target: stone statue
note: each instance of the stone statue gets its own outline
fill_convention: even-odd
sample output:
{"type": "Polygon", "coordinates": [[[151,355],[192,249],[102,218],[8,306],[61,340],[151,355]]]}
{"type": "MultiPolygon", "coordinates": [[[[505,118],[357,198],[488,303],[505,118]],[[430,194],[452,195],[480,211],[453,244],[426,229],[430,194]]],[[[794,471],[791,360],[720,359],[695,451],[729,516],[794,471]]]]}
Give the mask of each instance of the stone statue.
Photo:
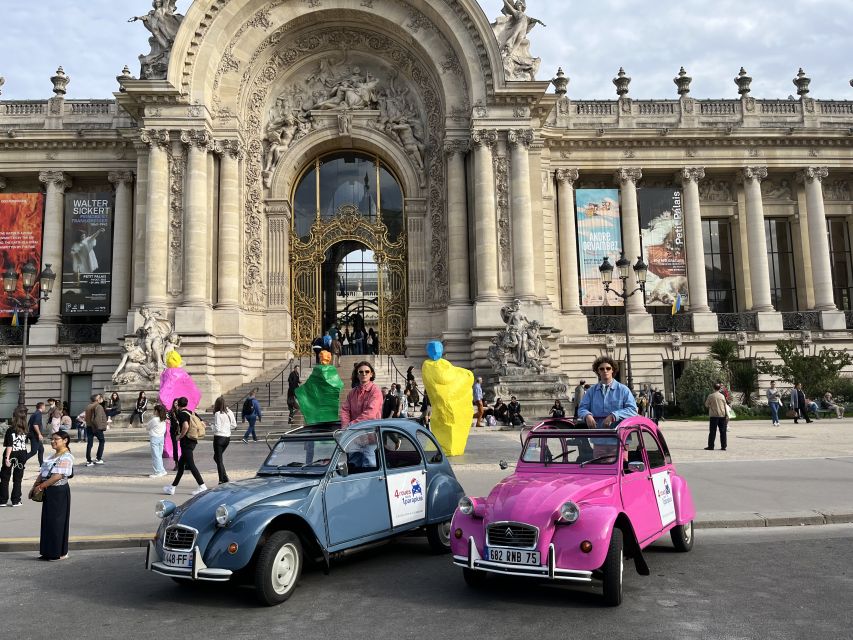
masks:
{"type": "Polygon", "coordinates": [[[507,80],[533,81],[542,59],[531,56],[529,48],[530,43],[526,35],[538,24],[546,26],[541,20],[526,15],[526,0],[504,0],[500,17],[491,25],[497,40],[504,63],[507,80]]]}
{"type": "Polygon", "coordinates": [[[377,99],[375,91],[379,81],[367,71],[362,78],[360,68],[354,67],[351,75],[341,79],[334,83],[326,99],[314,105],[312,109],[323,110],[355,110],[377,108],[377,99]]]}
{"type": "Polygon", "coordinates": [[[112,377],[113,384],[120,385],[146,381],[150,382],[156,379],[157,370],[151,366],[148,357],[141,346],[136,342],[132,340],[127,340],[124,345],[124,354],[112,377]]]}
{"type": "Polygon", "coordinates": [[[285,151],[288,149],[296,133],[298,125],[296,119],[290,114],[285,114],[282,121],[280,128],[271,128],[268,133],[267,137],[267,141],[269,145],[266,156],[264,171],[270,173],[274,170],[285,151]]]}
{"type": "Polygon", "coordinates": [[[125,339],[124,347],[125,351],[119,364],[113,375],[113,383],[119,385],[154,380],[159,372],[165,368],[165,358],[168,353],[181,345],[181,338],[173,329],[172,324],[156,311],[144,307],[139,311],[144,321],[134,335],[125,339]]]}
{"type": "Polygon", "coordinates": [[[152,36],[149,40],[151,50],[149,54],[140,56],[141,74],[141,79],[165,79],[167,71],[169,55],[184,16],[177,13],[177,0],[152,0],[152,10],[145,15],[131,17],[128,22],[141,21],[146,28],[151,32],[152,36]]]}
{"type": "Polygon", "coordinates": [[[498,374],[505,375],[512,373],[524,373],[530,369],[540,374],[545,371],[544,361],[547,355],[548,348],[541,335],[541,324],[537,321],[530,321],[521,309],[519,300],[515,300],[501,309],[501,316],[506,326],[492,338],[487,357],[493,368],[498,374]]]}

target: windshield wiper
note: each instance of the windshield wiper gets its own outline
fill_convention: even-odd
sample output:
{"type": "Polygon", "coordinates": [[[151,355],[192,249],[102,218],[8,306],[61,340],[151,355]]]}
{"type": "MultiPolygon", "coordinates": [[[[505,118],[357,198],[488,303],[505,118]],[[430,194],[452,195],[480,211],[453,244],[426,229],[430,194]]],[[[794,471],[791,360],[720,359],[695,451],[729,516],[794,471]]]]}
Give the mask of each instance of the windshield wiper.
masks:
{"type": "Polygon", "coordinates": [[[285,465],[277,465],[276,469],[280,469],[292,467],[300,468],[306,465],[297,461],[293,461],[285,465]]]}
{"type": "Polygon", "coordinates": [[[609,458],[615,458],[616,454],[608,454],[606,455],[598,456],[591,459],[583,462],[579,464],[579,468],[583,468],[587,464],[595,462],[609,458]]]}

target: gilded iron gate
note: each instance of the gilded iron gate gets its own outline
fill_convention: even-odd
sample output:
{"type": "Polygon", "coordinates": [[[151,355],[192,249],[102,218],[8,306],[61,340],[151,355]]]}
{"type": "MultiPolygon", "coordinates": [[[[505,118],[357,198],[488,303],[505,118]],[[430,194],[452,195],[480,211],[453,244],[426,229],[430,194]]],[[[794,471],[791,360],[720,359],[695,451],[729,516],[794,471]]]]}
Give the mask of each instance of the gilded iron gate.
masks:
{"type": "Polygon", "coordinates": [[[390,241],[387,228],[381,221],[373,222],[361,215],[357,206],[345,205],[339,208],[332,219],[316,219],[305,242],[292,232],[290,251],[293,284],[291,305],[294,343],[297,355],[310,355],[312,339],[323,334],[325,329],[322,325],[322,297],[321,266],[330,247],[343,241],[357,241],[373,251],[377,265],[378,276],[379,338],[382,351],[386,353],[403,354],[407,322],[407,240],[404,231],[395,243],[390,241]]]}

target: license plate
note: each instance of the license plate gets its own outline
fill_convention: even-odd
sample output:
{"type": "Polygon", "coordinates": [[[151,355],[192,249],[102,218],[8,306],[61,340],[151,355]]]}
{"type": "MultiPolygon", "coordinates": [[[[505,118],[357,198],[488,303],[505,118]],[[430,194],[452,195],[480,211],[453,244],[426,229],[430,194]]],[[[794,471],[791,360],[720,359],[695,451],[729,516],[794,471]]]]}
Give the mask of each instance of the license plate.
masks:
{"type": "Polygon", "coordinates": [[[537,551],[526,551],[509,549],[489,548],[487,555],[489,561],[499,562],[508,564],[531,565],[540,566],[540,553],[537,551]]]}
{"type": "Polygon", "coordinates": [[[187,568],[191,568],[193,556],[192,552],[184,552],[164,551],[163,556],[163,560],[164,564],[175,567],[187,568]]]}

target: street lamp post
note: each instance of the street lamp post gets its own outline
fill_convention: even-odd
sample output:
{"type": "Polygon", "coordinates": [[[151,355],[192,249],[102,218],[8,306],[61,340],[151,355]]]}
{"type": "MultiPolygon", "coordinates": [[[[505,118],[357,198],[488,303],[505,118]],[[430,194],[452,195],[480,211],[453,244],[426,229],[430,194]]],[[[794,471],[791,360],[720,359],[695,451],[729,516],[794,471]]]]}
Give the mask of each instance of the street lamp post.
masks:
{"type": "Polygon", "coordinates": [[[39,275],[35,264],[30,260],[21,269],[20,274],[11,266],[2,273],[3,291],[15,302],[16,306],[24,310],[23,340],[21,365],[19,377],[19,385],[18,406],[25,406],[25,387],[26,359],[28,343],[28,319],[32,309],[42,300],[48,301],[56,276],[48,263],[39,275]],[[25,294],[20,298],[15,296],[18,286],[19,277],[25,294]],[[36,281],[37,274],[39,282],[39,291],[37,295],[32,294],[36,281]]]}
{"type": "MultiPolygon", "coordinates": [[[[605,295],[610,292],[621,298],[626,304],[628,298],[639,292],[645,292],[645,287],[648,269],[641,256],[633,266],[638,285],[635,289],[630,292],[626,291],[626,284],[629,276],[630,262],[625,256],[623,251],[615,266],[619,271],[618,277],[622,283],[622,293],[611,289],[610,285],[613,281],[613,275],[614,267],[609,262],[608,256],[604,258],[599,268],[601,281],[604,287],[605,295]]],[[[633,392],[633,384],[631,363],[630,336],[627,308],[627,304],[623,305],[625,322],[626,356],[626,373],[627,385],[633,392]]]]}

